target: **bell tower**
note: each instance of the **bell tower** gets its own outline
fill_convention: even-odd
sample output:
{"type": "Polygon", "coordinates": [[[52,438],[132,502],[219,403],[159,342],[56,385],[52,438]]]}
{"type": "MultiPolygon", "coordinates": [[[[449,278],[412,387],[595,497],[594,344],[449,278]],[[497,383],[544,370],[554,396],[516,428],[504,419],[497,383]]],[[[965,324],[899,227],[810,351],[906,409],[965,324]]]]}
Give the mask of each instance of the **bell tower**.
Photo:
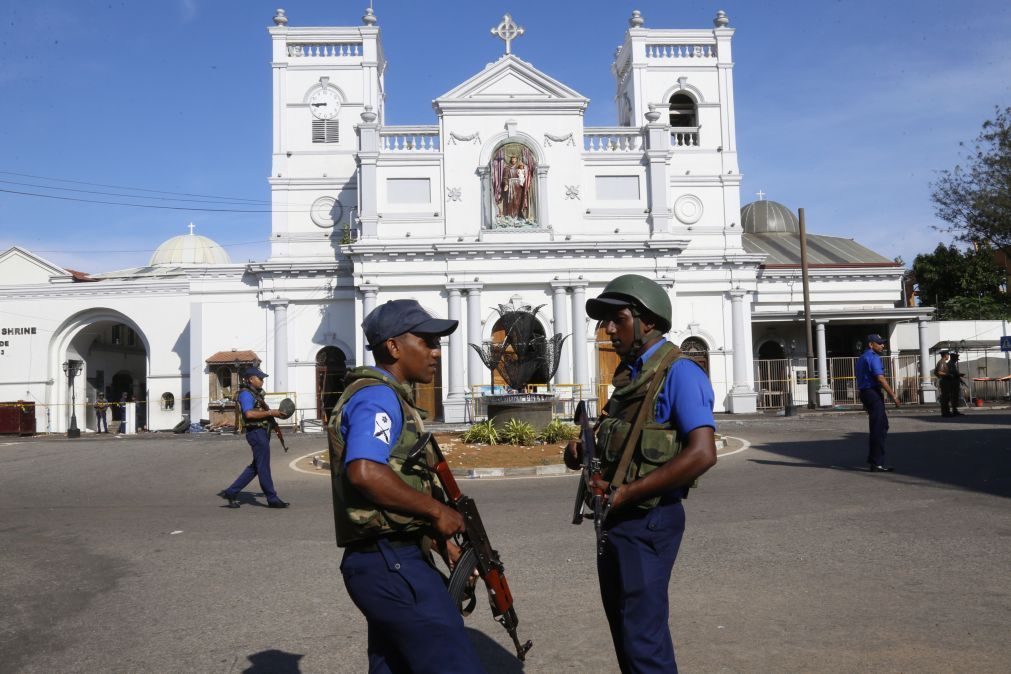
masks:
{"type": "Polygon", "coordinates": [[[270,179],[273,207],[270,258],[333,258],[335,247],[348,236],[359,208],[356,155],[358,147],[356,128],[365,112],[383,118],[385,61],[376,16],[369,7],[362,18],[362,26],[344,27],[290,27],[284,10],[278,9],[268,30],[272,41],[272,158],[270,179]]]}

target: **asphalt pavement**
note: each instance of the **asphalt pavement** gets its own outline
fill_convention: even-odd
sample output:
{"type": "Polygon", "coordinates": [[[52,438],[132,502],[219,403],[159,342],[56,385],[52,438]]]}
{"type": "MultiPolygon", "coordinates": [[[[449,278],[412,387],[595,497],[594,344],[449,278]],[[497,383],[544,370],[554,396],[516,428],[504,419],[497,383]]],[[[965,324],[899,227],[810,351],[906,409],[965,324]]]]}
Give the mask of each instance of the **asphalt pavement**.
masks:
{"type": "MultiPolygon", "coordinates": [[[[687,501],[688,529],[670,587],[672,632],[683,672],[1005,672],[1011,670],[1011,444],[1009,411],[974,411],[957,420],[910,410],[893,416],[888,458],[896,473],[866,472],[866,418],[861,415],[721,418],[719,432],[749,440],[749,449],[724,456],[687,501]]],[[[236,511],[215,495],[250,461],[246,442],[233,436],[155,434],[146,437],[0,438],[0,672],[365,672],[366,623],[348,599],[339,574],[327,477],[291,470],[291,459],[322,448],[322,435],[292,437],[288,456],[274,448],[275,483],[291,509],[269,510],[253,484],[236,511]]],[[[519,614],[521,638],[535,641],[524,668],[514,659],[508,637],[483,604],[465,621],[488,672],[617,672],[597,594],[592,525],[570,526],[574,476],[465,481],[504,560],[519,614]]]]}

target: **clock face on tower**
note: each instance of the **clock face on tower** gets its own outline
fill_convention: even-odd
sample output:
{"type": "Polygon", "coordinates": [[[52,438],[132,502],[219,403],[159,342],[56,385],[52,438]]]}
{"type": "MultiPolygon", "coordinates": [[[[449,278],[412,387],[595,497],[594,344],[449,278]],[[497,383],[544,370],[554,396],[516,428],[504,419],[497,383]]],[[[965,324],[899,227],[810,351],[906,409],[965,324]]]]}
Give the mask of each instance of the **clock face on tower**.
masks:
{"type": "Polygon", "coordinates": [[[309,106],[313,116],[319,119],[327,120],[332,119],[336,116],[339,110],[340,103],[338,95],[332,89],[322,89],[314,92],[309,99],[309,106]]]}

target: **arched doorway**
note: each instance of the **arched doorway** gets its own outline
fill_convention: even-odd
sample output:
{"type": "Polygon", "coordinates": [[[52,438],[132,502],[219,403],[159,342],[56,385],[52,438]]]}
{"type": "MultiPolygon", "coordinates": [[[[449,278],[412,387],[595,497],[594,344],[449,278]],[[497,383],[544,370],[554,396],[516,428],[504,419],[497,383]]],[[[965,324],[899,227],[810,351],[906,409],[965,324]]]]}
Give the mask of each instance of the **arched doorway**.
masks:
{"type": "Polygon", "coordinates": [[[701,339],[697,337],[689,337],[682,342],[680,347],[684,355],[698,363],[709,377],[710,372],[709,361],[709,352],[708,345],[701,339]]]}
{"type": "Polygon", "coordinates": [[[773,340],[768,340],[760,345],[757,356],[761,360],[772,360],[785,359],[786,357],[785,352],[782,345],[773,340]]]}
{"type": "Polygon", "coordinates": [[[326,421],[344,390],[344,381],[347,373],[346,356],[340,348],[333,346],[326,346],[316,354],[316,396],[317,418],[326,421]]]}
{"type": "Polygon", "coordinates": [[[416,405],[428,413],[428,421],[440,420],[444,419],[442,387],[442,360],[441,355],[437,360],[435,377],[430,384],[413,384],[416,405]]]}
{"type": "Polygon", "coordinates": [[[598,402],[598,414],[610,396],[613,375],[621,360],[603,327],[598,327],[595,334],[595,342],[597,354],[597,381],[596,394],[598,402]]]}
{"type": "MultiPolygon", "coordinates": [[[[81,312],[67,319],[54,333],[49,349],[50,370],[63,385],[53,387],[53,396],[50,402],[60,413],[54,415],[50,431],[61,432],[67,428],[71,415],[71,404],[75,401],[78,424],[82,431],[97,429],[94,405],[100,393],[111,403],[119,402],[125,392],[127,399],[136,402],[136,416],[128,420],[128,430],[133,431],[150,427],[150,416],[147,401],[147,381],[150,368],[150,351],[147,339],[131,319],[118,311],[106,308],[96,308],[81,312]],[[72,379],[74,390],[70,391],[70,380],[63,370],[63,365],[71,361],[79,362],[81,367],[80,375],[72,379]]],[[[111,423],[120,410],[111,407],[109,418],[111,423]]]]}

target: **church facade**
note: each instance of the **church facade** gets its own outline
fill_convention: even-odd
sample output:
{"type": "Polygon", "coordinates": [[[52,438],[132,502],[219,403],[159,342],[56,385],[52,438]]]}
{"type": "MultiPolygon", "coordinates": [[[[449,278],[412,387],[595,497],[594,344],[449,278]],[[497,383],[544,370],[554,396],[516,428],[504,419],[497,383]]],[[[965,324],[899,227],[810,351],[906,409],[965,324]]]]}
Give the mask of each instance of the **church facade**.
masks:
{"type": "MultiPolygon", "coordinates": [[[[496,29],[507,53],[433,101],[434,123],[412,126],[386,125],[385,61],[379,25],[370,9],[355,27],[295,27],[279,9],[271,29],[273,85],[270,189],[273,209],[269,259],[234,265],[215,243],[191,233],[165,243],[147,267],[86,276],[63,270],[20,248],[0,254],[0,305],[11,328],[31,328],[1,355],[0,400],[32,399],[48,411],[47,430],[65,430],[72,400],[85,420],[87,404],[100,392],[117,397],[123,389],[147,403],[143,426],[170,429],[182,416],[228,418],[237,363],[258,361],[270,375],[268,390],[295,394],[302,419],[319,419],[332,403],[345,368],[371,363],[359,325],[371,308],[390,299],[415,298],[435,316],[459,320],[461,328],[444,340],[440,377],[418,396],[438,417],[455,423],[473,416],[473,400],[499,383],[472,347],[503,340],[499,314],[509,308],[533,307],[544,336],[566,335],[555,374],[540,384],[577,398],[604,398],[616,358],[584,311],[585,300],[622,272],[644,274],[668,289],[675,312],[670,339],[702,362],[715,388],[718,411],[749,412],[756,409],[755,359],[763,350],[788,349],[803,334],[797,218],[774,202],[759,201],[742,210],[733,98],[732,27],[721,11],[708,29],[652,29],[634,12],[613,62],[615,126],[585,126],[586,97],[512,53],[519,29],[508,15],[496,29]],[[75,379],[61,370],[77,362],[83,372],[75,379]]],[[[900,322],[925,321],[930,310],[901,306],[901,266],[849,240],[811,236],[811,304],[816,317],[819,357],[869,326],[886,333],[900,322]]]]}

